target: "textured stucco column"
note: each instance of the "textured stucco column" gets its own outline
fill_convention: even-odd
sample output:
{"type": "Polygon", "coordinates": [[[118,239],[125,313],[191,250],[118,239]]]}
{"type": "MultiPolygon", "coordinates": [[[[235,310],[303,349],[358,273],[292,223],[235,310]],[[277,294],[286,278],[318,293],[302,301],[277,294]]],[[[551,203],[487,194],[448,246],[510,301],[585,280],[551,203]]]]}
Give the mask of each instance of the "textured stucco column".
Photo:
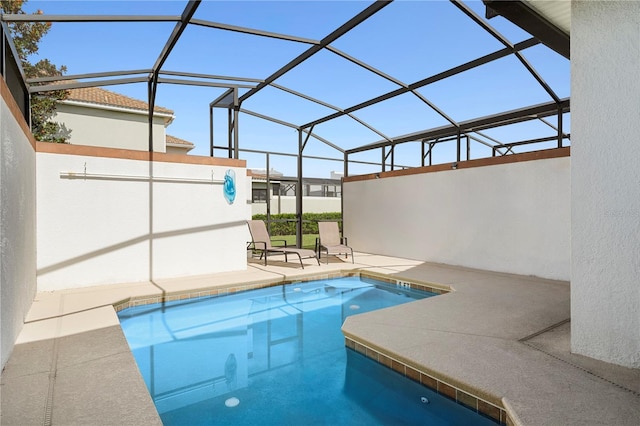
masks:
{"type": "Polygon", "coordinates": [[[571,157],[572,263],[571,282],[572,350],[577,353],[624,366],[640,368],[640,74],[640,2],[611,2],[573,1],[572,5],[571,50],[572,93],[571,98],[572,122],[572,153],[571,157]]]}

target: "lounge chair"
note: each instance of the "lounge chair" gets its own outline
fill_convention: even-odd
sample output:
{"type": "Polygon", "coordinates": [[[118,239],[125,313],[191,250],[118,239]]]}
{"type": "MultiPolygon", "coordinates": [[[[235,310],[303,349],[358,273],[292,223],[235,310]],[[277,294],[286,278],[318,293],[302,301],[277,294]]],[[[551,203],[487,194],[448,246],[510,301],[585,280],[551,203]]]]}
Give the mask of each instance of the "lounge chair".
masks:
{"type": "Polygon", "coordinates": [[[267,256],[269,253],[284,254],[286,263],[288,260],[288,255],[293,254],[298,256],[302,268],[305,269],[302,260],[304,258],[313,258],[320,264],[315,251],[308,249],[300,249],[292,247],[288,247],[285,240],[273,240],[276,241],[283,241],[285,246],[273,246],[272,241],[266,228],[264,221],[260,220],[251,220],[247,221],[252,240],[248,245],[254,250],[261,252],[260,260],[264,256],[265,267],[267,264],[267,256]]]}
{"type": "Polygon", "coordinates": [[[316,242],[316,248],[318,252],[318,257],[321,258],[323,249],[326,253],[326,263],[328,263],[328,256],[331,254],[344,254],[346,259],[349,253],[351,253],[352,263],[354,263],[353,252],[352,248],[347,245],[347,237],[341,237],[340,234],[337,222],[318,222],[319,237],[316,242]]]}

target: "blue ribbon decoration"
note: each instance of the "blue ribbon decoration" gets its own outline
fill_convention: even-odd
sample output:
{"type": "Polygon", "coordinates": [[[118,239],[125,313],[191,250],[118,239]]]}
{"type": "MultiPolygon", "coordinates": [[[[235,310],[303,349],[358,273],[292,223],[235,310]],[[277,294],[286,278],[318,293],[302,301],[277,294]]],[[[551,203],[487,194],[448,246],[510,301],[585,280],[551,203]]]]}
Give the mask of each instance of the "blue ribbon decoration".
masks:
{"type": "Polygon", "coordinates": [[[232,169],[228,169],[225,174],[224,179],[223,190],[225,199],[229,205],[233,204],[236,196],[236,192],[235,173],[232,169]]]}

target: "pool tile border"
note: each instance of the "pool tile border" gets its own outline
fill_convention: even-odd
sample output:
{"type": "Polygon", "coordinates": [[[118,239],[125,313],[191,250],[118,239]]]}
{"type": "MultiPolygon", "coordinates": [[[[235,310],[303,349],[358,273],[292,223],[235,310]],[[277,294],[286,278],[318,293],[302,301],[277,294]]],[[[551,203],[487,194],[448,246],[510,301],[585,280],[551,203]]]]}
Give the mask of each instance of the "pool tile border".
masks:
{"type": "Polygon", "coordinates": [[[282,284],[282,282],[275,283],[273,282],[261,282],[241,285],[234,284],[234,285],[215,287],[210,287],[182,292],[173,292],[162,295],[142,296],[132,297],[118,302],[113,305],[116,312],[119,312],[127,308],[159,303],[185,300],[203,297],[215,297],[268,287],[282,284]]]}
{"type": "Polygon", "coordinates": [[[505,409],[448,383],[438,378],[419,370],[354,340],[345,336],[345,345],[348,349],[353,350],[381,364],[430,389],[435,392],[448,398],[457,403],[502,425],[513,425],[514,423],[509,417],[505,409]]]}
{"type": "Polygon", "coordinates": [[[411,281],[395,279],[382,274],[355,270],[357,271],[339,271],[323,274],[313,274],[293,279],[287,279],[253,282],[255,283],[234,284],[216,287],[209,287],[181,292],[174,292],[161,295],[153,295],[132,297],[118,302],[113,305],[116,312],[132,307],[142,306],[152,304],[184,300],[202,297],[215,297],[263,288],[322,279],[327,279],[356,276],[373,279],[402,287],[431,292],[437,294],[443,294],[453,291],[449,287],[431,283],[423,283],[415,281],[411,281]]]}
{"type": "Polygon", "coordinates": [[[392,278],[387,275],[375,273],[368,271],[358,271],[349,275],[359,275],[360,277],[369,278],[406,288],[410,288],[416,290],[426,291],[440,295],[441,294],[445,294],[453,291],[451,287],[433,283],[422,282],[415,280],[400,279],[392,278]]]}

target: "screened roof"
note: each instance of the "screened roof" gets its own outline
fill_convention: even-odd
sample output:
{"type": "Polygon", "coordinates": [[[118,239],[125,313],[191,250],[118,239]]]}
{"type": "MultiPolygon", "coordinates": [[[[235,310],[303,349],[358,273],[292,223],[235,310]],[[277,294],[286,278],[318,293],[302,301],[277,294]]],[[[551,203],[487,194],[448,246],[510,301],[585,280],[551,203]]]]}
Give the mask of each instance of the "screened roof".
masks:
{"type": "MultiPolygon", "coordinates": [[[[212,130],[216,156],[228,156],[229,114],[225,108],[237,92],[237,148],[250,167],[265,168],[263,151],[298,154],[299,130],[313,133],[304,146],[304,156],[343,159],[345,150],[350,156],[349,174],[379,171],[382,159],[398,168],[425,165],[424,145],[431,154],[427,161],[435,163],[460,160],[456,144],[458,138],[473,158],[570,145],[569,87],[569,60],[499,15],[487,20],[483,2],[406,1],[384,2],[337,1],[243,2],[203,1],[132,1],[52,2],[31,0],[23,6],[26,12],[44,11],[42,15],[3,15],[3,21],[34,19],[54,22],[49,33],[42,40],[38,57],[67,67],[66,86],[95,85],[174,110],[176,117],[168,132],[197,145],[191,154],[209,155],[212,130]],[[210,103],[221,100],[213,110],[213,132],[210,123],[210,103]],[[157,85],[155,96],[149,97],[149,81],[157,85]],[[532,140],[544,140],[535,144],[520,144],[532,140]]],[[[305,175],[327,177],[329,170],[341,170],[341,164],[309,157],[305,162],[305,175]]],[[[295,175],[295,157],[274,156],[269,167],[295,175]]],[[[29,81],[34,92],[49,81],[29,81]]]]}

